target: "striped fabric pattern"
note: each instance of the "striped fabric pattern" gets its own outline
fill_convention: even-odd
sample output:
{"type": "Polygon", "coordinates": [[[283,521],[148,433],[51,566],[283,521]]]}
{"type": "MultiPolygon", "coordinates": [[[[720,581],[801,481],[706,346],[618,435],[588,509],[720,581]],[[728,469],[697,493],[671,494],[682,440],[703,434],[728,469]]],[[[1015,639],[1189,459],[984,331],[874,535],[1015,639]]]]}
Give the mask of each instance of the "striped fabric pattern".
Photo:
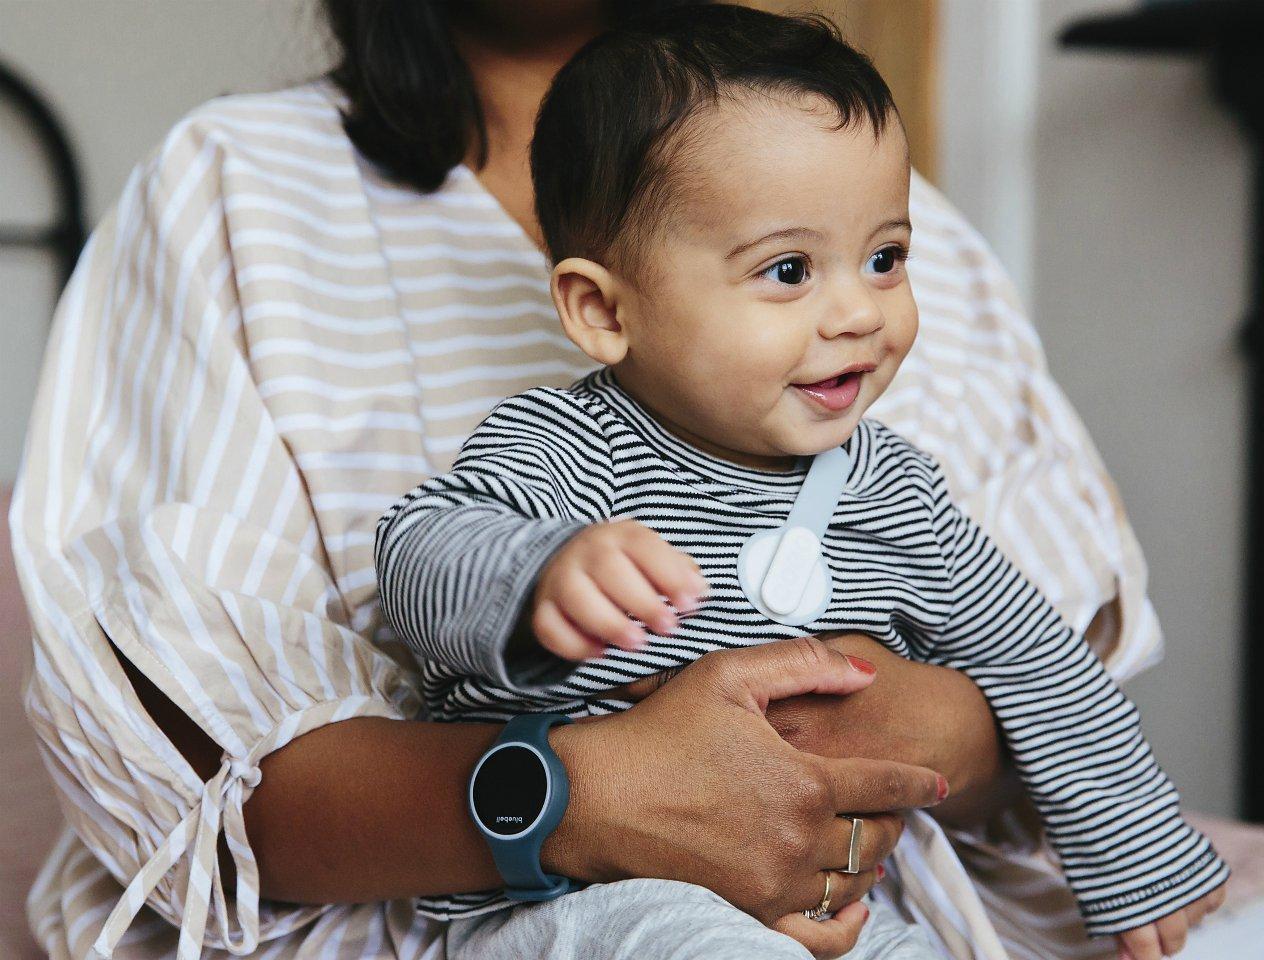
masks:
{"type": "MultiPolygon", "coordinates": [[[[603,368],[565,390],[538,388],[506,400],[476,429],[450,472],[426,480],[390,509],[379,524],[376,557],[384,614],[422,664],[426,707],[433,719],[503,721],[523,712],[557,712],[577,718],[625,708],[602,694],[638,678],[689,663],[710,652],[835,630],[864,632],[902,656],[959,670],[971,677],[987,697],[1093,934],[1117,933],[1164,916],[1223,883],[1229,873],[1206,839],[1180,818],[1178,796],[1143,739],[1138,715],[1082,640],[953,501],[939,465],[879,422],[863,419],[844,446],[852,460],[842,496],[820,543],[835,586],[823,615],[800,628],[769,621],[746,598],[738,577],[738,555],[749,537],[785,524],[809,461],[783,474],[724,462],[673,437],[603,368]],[[672,633],[635,652],[614,648],[574,667],[540,650],[530,678],[509,670],[505,654],[511,631],[528,606],[538,573],[560,546],[585,525],[616,518],[638,519],[697,562],[711,587],[705,602],[672,633]]],[[[494,893],[425,899],[423,909],[440,919],[469,915],[509,905],[494,893]]]]}
{"type": "MultiPolygon", "coordinates": [[[[223,98],[192,111],[136,169],[116,206],[99,224],[59,305],[45,360],[10,518],[15,557],[33,627],[34,666],[25,701],[71,829],[47,861],[28,904],[35,937],[55,960],[81,960],[95,943],[122,960],[177,957],[181,928],[203,932],[205,960],[257,941],[253,957],[337,960],[414,960],[442,956],[441,928],[418,919],[411,901],[315,907],[258,901],[245,839],[232,843],[240,880],[224,894],[210,833],[236,823],[260,758],[311,729],[352,716],[416,717],[421,678],[383,624],[372,557],[376,519],[419,478],[449,470],[466,437],[500,400],[537,386],[565,387],[592,367],[564,338],[549,299],[546,259],[465,166],[456,167],[438,191],[424,196],[389,183],[359,157],[340,126],[338,95],[323,82],[273,93],[223,98]],[[201,781],[140,706],[116,660],[116,648],[225,749],[225,777],[215,789],[201,781]]],[[[1048,374],[1038,340],[987,246],[936,191],[915,176],[911,208],[917,238],[910,270],[922,313],[919,341],[873,414],[940,460],[955,497],[1078,630],[1092,622],[1095,647],[1116,679],[1134,674],[1158,655],[1161,634],[1146,595],[1146,569],[1113,486],[1081,423],[1048,374]]],[[[936,845],[908,896],[957,956],[996,956],[994,924],[1013,958],[1094,957],[1106,951],[1085,939],[1072,902],[1022,818],[995,827],[1010,839],[1002,855],[980,836],[952,838],[974,875],[985,879],[977,895],[936,845]],[[1041,916],[1041,938],[1008,919],[1026,912],[1041,916]]]]}

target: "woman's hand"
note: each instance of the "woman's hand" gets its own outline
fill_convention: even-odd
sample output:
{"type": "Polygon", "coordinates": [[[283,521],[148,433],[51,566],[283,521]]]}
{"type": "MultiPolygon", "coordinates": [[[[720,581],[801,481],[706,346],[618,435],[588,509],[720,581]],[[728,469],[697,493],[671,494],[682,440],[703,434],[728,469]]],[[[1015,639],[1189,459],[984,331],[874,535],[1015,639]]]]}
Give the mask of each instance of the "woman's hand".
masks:
{"type": "Polygon", "coordinates": [[[952,785],[952,796],[934,811],[938,820],[954,826],[967,826],[984,821],[991,812],[1009,807],[1022,793],[1016,774],[1008,767],[993,716],[985,698],[970,679],[955,670],[908,661],[866,635],[851,633],[821,637],[829,647],[875,669],[874,683],[850,697],[801,696],[782,699],[769,706],[768,721],[789,743],[801,750],[829,757],[863,757],[893,760],[930,767],[942,773],[952,785]]]}
{"type": "MultiPolygon", "coordinates": [[[[873,682],[845,697],[808,694],[782,698],[770,703],[766,712],[769,723],[788,743],[802,751],[832,758],[855,757],[892,760],[932,768],[943,774],[952,786],[952,795],[933,812],[941,822],[964,828],[984,821],[992,811],[1005,809],[1021,796],[1022,786],[1007,763],[993,716],[985,698],[969,678],[955,670],[907,661],[865,634],[849,633],[821,636],[821,643],[847,656],[858,670],[872,674],[873,682]]],[[[621,696],[638,701],[668,683],[679,671],[669,671],[645,678],[620,690],[621,696]]]]}
{"type": "Polygon", "coordinates": [[[903,825],[893,811],[933,805],[947,795],[947,782],[932,770],[884,760],[828,758],[798,751],[779,736],[764,716],[771,702],[796,695],[847,695],[868,686],[874,677],[812,637],[711,653],[687,667],[670,683],[623,714],[553,730],[552,742],[571,775],[571,807],[541,853],[546,870],[587,880],[604,881],[633,877],[660,877],[702,884],[767,924],[797,938],[817,954],[835,956],[851,948],[865,916],[863,904],[842,911],[829,923],[808,922],[800,913],[821,902],[826,870],[847,865],[852,826],[840,813],[864,814],[859,875],[831,874],[834,903],[854,901],[875,882],[875,867],[893,850],[903,825]]]}

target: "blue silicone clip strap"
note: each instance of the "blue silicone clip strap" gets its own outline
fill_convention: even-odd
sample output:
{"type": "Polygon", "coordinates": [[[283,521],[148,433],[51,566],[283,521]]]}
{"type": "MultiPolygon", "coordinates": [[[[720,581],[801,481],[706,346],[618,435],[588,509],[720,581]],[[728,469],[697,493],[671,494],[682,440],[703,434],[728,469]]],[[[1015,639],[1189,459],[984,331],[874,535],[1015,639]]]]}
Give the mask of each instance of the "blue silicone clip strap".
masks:
{"type": "Polygon", "coordinates": [[[492,748],[509,743],[521,743],[532,747],[543,758],[548,774],[548,788],[542,812],[537,822],[527,835],[510,840],[488,837],[493,858],[506,886],[505,893],[511,899],[522,901],[548,901],[571,891],[576,886],[569,878],[545,873],[540,866],[540,853],[544,840],[558,827],[569,801],[569,781],[565,768],[549,744],[548,732],[554,725],[572,723],[571,718],[558,714],[531,714],[516,717],[508,722],[492,748]]]}

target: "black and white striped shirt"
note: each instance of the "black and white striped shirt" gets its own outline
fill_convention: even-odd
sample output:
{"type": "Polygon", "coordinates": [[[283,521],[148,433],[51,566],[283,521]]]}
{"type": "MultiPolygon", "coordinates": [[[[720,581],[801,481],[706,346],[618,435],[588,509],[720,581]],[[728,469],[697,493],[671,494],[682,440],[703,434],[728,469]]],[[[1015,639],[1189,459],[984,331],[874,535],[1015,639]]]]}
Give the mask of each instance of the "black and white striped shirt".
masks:
{"type": "MultiPolygon", "coordinates": [[[[832,598],[822,617],[800,628],[772,622],[753,607],[737,581],[737,553],[752,534],[784,524],[809,463],[783,473],[740,466],[695,449],[664,430],[603,368],[564,390],[541,388],[507,399],[470,436],[452,470],[413,489],[380,520],[375,552],[384,614],[422,662],[427,707],[433,720],[503,720],[522,712],[605,713],[629,706],[605,694],[630,680],[691,662],[709,651],[834,630],[864,631],[902,656],[963,671],[986,695],[1093,934],[1118,933],[1166,915],[1223,883],[1228,870],[1205,839],[1180,818],[1177,795],[1144,741],[1136,713],[1084,642],[951,499],[936,462],[875,420],[863,420],[847,442],[852,471],[821,545],[835,582],[832,598]],[[694,557],[710,585],[705,602],[668,637],[656,637],[641,651],[610,650],[576,667],[541,652],[527,661],[506,663],[505,648],[543,565],[566,540],[587,524],[630,516],[694,557]]],[[[423,909],[442,917],[471,915],[503,904],[492,895],[469,894],[425,902],[423,909]]]]}

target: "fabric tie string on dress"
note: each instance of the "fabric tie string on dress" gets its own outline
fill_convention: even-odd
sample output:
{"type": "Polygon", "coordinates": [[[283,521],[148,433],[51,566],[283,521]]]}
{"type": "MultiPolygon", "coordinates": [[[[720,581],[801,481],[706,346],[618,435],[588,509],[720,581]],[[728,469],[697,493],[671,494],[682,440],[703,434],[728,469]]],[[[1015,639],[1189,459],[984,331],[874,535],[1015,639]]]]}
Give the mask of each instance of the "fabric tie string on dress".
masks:
{"type": "Polygon", "coordinates": [[[241,956],[254,952],[259,943],[259,891],[257,862],[246,838],[243,811],[246,792],[259,784],[262,774],[256,765],[234,758],[226,758],[216,775],[205,783],[200,798],[134,877],[106,921],[93,947],[98,957],[108,959],[158,884],[193,845],[176,960],[200,960],[212,897],[217,908],[219,937],[228,953],[241,956]],[[222,828],[236,872],[236,914],[241,936],[234,941],[221,877],[216,868],[218,838],[222,828]]]}

